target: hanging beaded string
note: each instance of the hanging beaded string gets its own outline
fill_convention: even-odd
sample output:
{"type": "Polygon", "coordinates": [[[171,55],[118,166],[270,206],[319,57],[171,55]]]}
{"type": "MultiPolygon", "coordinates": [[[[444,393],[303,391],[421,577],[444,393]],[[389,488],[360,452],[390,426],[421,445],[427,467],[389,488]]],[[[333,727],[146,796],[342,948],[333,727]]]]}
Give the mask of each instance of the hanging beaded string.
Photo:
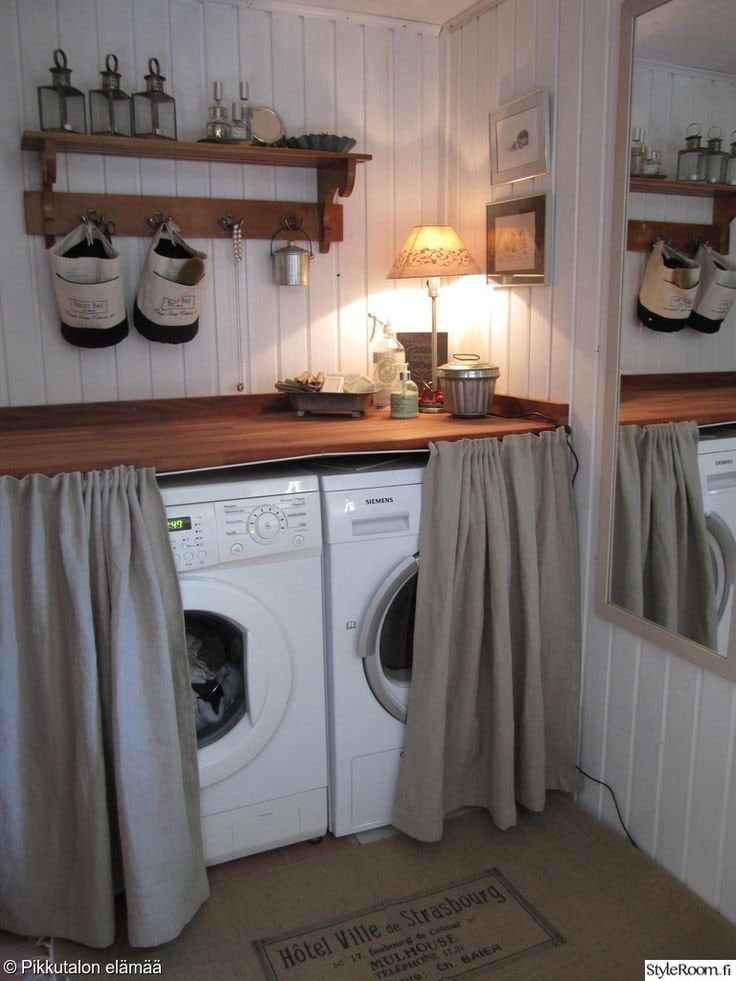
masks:
{"type": "Polygon", "coordinates": [[[243,376],[243,355],[241,325],[241,302],[239,268],[243,258],[242,231],[243,219],[237,219],[229,212],[220,222],[222,226],[231,230],[233,259],[233,289],[235,300],[235,310],[234,327],[238,377],[236,388],[237,392],[243,392],[245,388],[243,376]]]}

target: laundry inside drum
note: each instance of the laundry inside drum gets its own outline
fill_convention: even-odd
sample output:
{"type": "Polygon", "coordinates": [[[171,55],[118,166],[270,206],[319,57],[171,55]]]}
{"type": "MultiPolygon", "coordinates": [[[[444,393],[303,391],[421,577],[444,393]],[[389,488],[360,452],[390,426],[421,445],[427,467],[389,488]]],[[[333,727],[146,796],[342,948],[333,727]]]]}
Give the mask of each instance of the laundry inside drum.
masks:
{"type": "Polygon", "coordinates": [[[186,611],[185,616],[186,640],[196,725],[198,748],[202,748],[222,737],[236,725],[246,712],[245,675],[245,645],[243,634],[226,618],[198,611],[186,611]]]}

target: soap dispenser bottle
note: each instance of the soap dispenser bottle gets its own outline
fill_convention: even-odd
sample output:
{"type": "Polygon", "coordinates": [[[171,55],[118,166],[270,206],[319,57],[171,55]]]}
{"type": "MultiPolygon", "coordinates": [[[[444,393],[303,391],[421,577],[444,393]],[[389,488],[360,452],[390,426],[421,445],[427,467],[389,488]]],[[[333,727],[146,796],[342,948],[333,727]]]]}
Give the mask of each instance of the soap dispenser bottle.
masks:
{"type": "Polygon", "coordinates": [[[392,388],[390,396],[390,417],[397,419],[410,419],[418,416],[418,387],[411,379],[411,374],[406,364],[400,364],[398,368],[398,378],[392,388]]]}

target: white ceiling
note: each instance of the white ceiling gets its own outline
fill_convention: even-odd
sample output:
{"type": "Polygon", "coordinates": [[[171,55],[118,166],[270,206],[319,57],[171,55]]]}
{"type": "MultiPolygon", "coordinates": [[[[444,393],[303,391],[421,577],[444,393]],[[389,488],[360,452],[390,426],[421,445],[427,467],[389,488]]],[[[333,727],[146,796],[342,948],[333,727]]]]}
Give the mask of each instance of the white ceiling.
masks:
{"type": "Polygon", "coordinates": [[[661,6],[639,17],[636,26],[636,56],[657,61],[727,73],[736,75],[736,5],[733,0],[670,0],[661,6]]]}
{"type": "Polygon", "coordinates": [[[385,16],[401,20],[422,22],[441,26],[454,20],[458,14],[476,5],[473,0],[285,0],[289,3],[314,8],[325,8],[358,13],[385,16]]]}

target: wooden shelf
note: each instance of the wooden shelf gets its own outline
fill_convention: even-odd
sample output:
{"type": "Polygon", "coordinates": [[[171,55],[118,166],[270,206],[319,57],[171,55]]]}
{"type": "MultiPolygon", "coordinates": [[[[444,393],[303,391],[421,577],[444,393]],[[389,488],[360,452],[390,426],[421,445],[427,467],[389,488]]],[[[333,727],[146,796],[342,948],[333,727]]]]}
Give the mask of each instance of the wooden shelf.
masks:
{"type": "Polygon", "coordinates": [[[621,375],[619,418],[619,424],[645,426],[659,423],[695,420],[700,426],[736,421],[736,372],[711,372],[707,373],[621,375]]]}
{"type": "Polygon", "coordinates": [[[669,221],[629,220],[627,228],[627,249],[631,251],[649,251],[656,240],[661,238],[680,251],[692,251],[696,242],[709,242],[718,252],[727,252],[729,245],[729,224],[736,215],[736,186],[729,185],[679,181],[665,178],[631,177],[629,191],[670,196],[709,197],[713,202],[713,222],[709,224],[669,221]]]}
{"type": "Polygon", "coordinates": [[[312,241],[318,243],[320,252],[327,253],[331,244],[343,239],[342,208],[335,198],[351,196],[358,164],[372,159],[368,154],[342,153],[250,145],[175,141],[26,131],[21,140],[22,149],[41,153],[42,191],[28,191],[24,194],[26,230],[29,234],[43,234],[49,246],[57,236],[67,234],[90,209],[113,221],[118,235],[149,236],[154,231],[146,219],[157,212],[177,219],[177,212],[184,216],[178,222],[187,236],[197,238],[230,237],[230,231],[219,222],[228,213],[243,221],[243,238],[271,239],[287,215],[294,215],[312,241]],[[179,198],[131,195],[83,194],[55,191],[58,153],[129,157],[133,158],[314,169],[317,173],[317,203],[305,202],[199,198],[179,198]]]}
{"type": "Polygon", "coordinates": [[[105,469],[122,463],[142,467],[153,466],[161,473],[339,454],[370,453],[426,449],[431,442],[476,438],[502,438],[507,435],[543,432],[567,425],[569,408],[566,403],[537,401],[508,395],[494,396],[492,416],[462,418],[444,414],[421,413],[415,420],[394,420],[386,410],[370,410],[359,419],[345,414],[312,415],[299,418],[284,394],[265,394],[0,408],[0,474],[20,477],[34,473],[56,473],[105,469]]]}
{"type": "Polygon", "coordinates": [[[732,185],[682,181],[672,179],[637,176],[630,179],[630,191],[668,195],[707,197],[713,198],[720,197],[736,197],[736,186],[732,185]]]}

